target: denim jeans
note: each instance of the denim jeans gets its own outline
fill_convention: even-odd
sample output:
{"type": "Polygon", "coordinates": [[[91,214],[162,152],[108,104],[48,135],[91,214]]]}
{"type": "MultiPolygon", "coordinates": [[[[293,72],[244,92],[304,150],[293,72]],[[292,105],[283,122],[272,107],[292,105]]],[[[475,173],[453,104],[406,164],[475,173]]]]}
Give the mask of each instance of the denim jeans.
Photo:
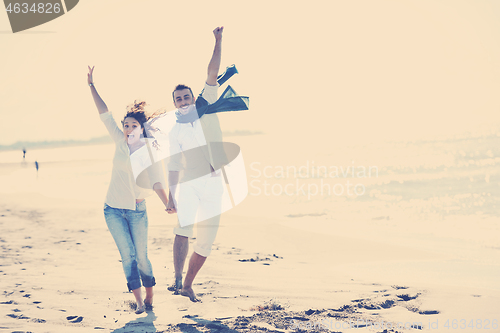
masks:
{"type": "Polygon", "coordinates": [[[145,199],[141,202],[136,204],[136,210],[114,208],[104,204],[104,214],[108,228],[112,235],[120,253],[129,291],[136,289],[141,287],[141,279],[144,287],[151,287],[155,285],[155,281],[152,270],[152,266],[147,256],[148,224],[145,199]]]}

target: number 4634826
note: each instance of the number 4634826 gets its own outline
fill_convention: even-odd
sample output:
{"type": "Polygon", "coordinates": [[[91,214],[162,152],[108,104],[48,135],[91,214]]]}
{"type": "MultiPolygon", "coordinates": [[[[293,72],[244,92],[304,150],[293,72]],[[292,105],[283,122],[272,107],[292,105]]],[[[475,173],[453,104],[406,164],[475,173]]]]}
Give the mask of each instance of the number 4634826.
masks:
{"type": "Polygon", "coordinates": [[[477,329],[498,329],[498,321],[495,319],[491,320],[487,319],[484,320],[480,319],[473,320],[468,321],[464,319],[459,320],[455,319],[450,321],[448,318],[443,326],[447,329],[464,329],[468,328],[477,329]]]}
{"type": "Polygon", "coordinates": [[[28,3],[9,3],[5,10],[9,13],[23,13],[25,14],[30,12],[33,13],[60,13],[61,7],[59,3],[54,4],[50,3],[34,3],[30,8],[28,3]]]}

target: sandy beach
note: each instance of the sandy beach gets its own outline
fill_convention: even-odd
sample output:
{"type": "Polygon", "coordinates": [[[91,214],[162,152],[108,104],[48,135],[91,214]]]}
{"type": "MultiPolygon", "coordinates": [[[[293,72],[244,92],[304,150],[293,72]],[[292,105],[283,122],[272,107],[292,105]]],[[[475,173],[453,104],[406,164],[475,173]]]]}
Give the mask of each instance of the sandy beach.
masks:
{"type": "MultiPolygon", "coordinates": [[[[288,198],[272,198],[250,194],[243,203],[223,215],[221,225],[212,254],[199,274],[193,288],[203,302],[194,304],[185,297],[174,295],[165,289],[173,280],[172,250],[174,218],[163,212],[159,199],[152,197],[147,199],[149,218],[149,254],[157,281],[153,312],[135,315],[132,294],[127,291],[118,252],[104,221],[100,194],[91,200],[73,199],[69,194],[74,188],[66,187],[67,192],[31,193],[26,189],[1,194],[0,217],[1,267],[0,330],[7,332],[87,332],[91,330],[110,332],[376,332],[431,331],[477,332],[480,326],[492,333],[497,331],[500,291],[498,287],[499,255],[493,234],[498,228],[497,217],[480,217],[483,228],[467,229],[468,223],[477,223],[477,217],[422,218],[397,209],[380,207],[369,211],[361,201],[336,199],[333,206],[318,199],[287,204],[288,198]]],[[[16,177],[16,171],[5,166],[2,170],[3,182],[8,187],[5,176],[16,177]]],[[[37,182],[43,182],[45,175],[41,173],[37,182]]],[[[96,162],[94,168],[101,169],[101,162],[96,162]]],[[[106,170],[100,177],[107,178],[106,170]]]]}
{"type": "Polygon", "coordinates": [[[500,102],[500,4],[499,0],[465,1],[452,0],[264,1],[68,1],[59,15],[47,16],[42,2],[25,12],[25,2],[5,1],[6,11],[0,20],[2,48],[0,104],[2,126],[0,140],[0,332],[16,333],[91,332],[339,332],[347,333],[446,332],[500,332],[500,102]],[[219,89],[219,97],[229,83],[239,95],[250,97],[249,110],[221,113],[219,119],[224,141],[240,146],[248,183],[248,197],[223,215],[212,253],[192,285],[201,302],[195,303],[166,289],[174,280],[172,253],[176,216],[167,214],[157,196],[147,197],[149,223],[148,252],[156,281],[153,311],[136,315],[133,293],[128,292],[120,256],[103,216],[103,207],[111,176],[114,147],[96,109],[87,75],[90,66],[95,67],[95,87],[119,125],[133,100],[146,100],[150,112],[174,110],[172,91],[177,84],[189,84],[195,96],[202,92],[214,52],[214,27],[225,27],[220,72],[234,63],[239,72],[219,89]],[[24,21],[37,16],[46,22],[15,34],[10,19],[24,21]]]}

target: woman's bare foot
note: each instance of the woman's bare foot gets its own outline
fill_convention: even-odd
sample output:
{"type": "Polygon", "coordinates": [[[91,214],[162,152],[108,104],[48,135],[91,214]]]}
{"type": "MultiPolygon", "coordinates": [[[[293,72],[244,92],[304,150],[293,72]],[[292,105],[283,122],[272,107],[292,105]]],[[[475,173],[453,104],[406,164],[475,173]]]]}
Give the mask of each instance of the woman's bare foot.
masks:
{"type": "Polygon", "coordinates": [[[136,314],[140,314],[144,312],[145,310],[145,305],[143,304],[141,305],[137,305],[137,308],[135,312],[136,314]]]}
{"type": "Polygon", "coordinates": [[[153,306],[152,303],[147,302],[149,301],[144,300],[144,303],[145,311],[151,311],[153,310],[153,306]]]}
{"type": "Polygon", "coordinates": [[[145,311],[145,307],[142,299],[141,292],[141,288],[137,288],[137,289],[132,290],[134,295],[136,299],[136,309],[135,313],[138,314],[140,314],[144,312],[145,311]]]}
{"type": "Polygon", "coordinates": [[[148,311],[152,311],[153,307],[152,302],[153,304],[153,302],[152,298],[148,300],[147,297],[145,300],[144,298],[144,302],[145,310],[148,311]]]}
{"type": "Polygon", "coordinates": [[[201,300],[197,298],[192,288],[190,287],[186,287],[185,285],[180,291],[180,295],[184,296],[189,297],[192,302],[201,302],[201,300]]]}
{"type": "Polygon", "coordinates": [[[144,300],[145,308],[146,311],[151,311],[153,307],[152,305],[153,301],[153,287],[146,287],[146,296],[144,300]]]}

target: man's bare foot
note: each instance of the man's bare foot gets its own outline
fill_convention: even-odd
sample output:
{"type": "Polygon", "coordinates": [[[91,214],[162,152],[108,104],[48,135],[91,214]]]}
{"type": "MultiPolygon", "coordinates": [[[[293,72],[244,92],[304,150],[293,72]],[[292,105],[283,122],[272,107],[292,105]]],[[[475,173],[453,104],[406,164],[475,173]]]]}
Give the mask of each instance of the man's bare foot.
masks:
{"type": "Polygon", "coordinates": [[[183,296],[189,297],[192,302],[201,302],[201,300],[197,298],[192,288],[190,287],[184,287],[180,290],[180,294],[183,296]]]}
{"type": "Polygon", "coordinates": [[[167,290],[175,292],[174,293],[174,295],[178,295],[180,290],[182,289],[182,276],[180,279],[176,279],[173,285],[167,287],[167,290]]]}

